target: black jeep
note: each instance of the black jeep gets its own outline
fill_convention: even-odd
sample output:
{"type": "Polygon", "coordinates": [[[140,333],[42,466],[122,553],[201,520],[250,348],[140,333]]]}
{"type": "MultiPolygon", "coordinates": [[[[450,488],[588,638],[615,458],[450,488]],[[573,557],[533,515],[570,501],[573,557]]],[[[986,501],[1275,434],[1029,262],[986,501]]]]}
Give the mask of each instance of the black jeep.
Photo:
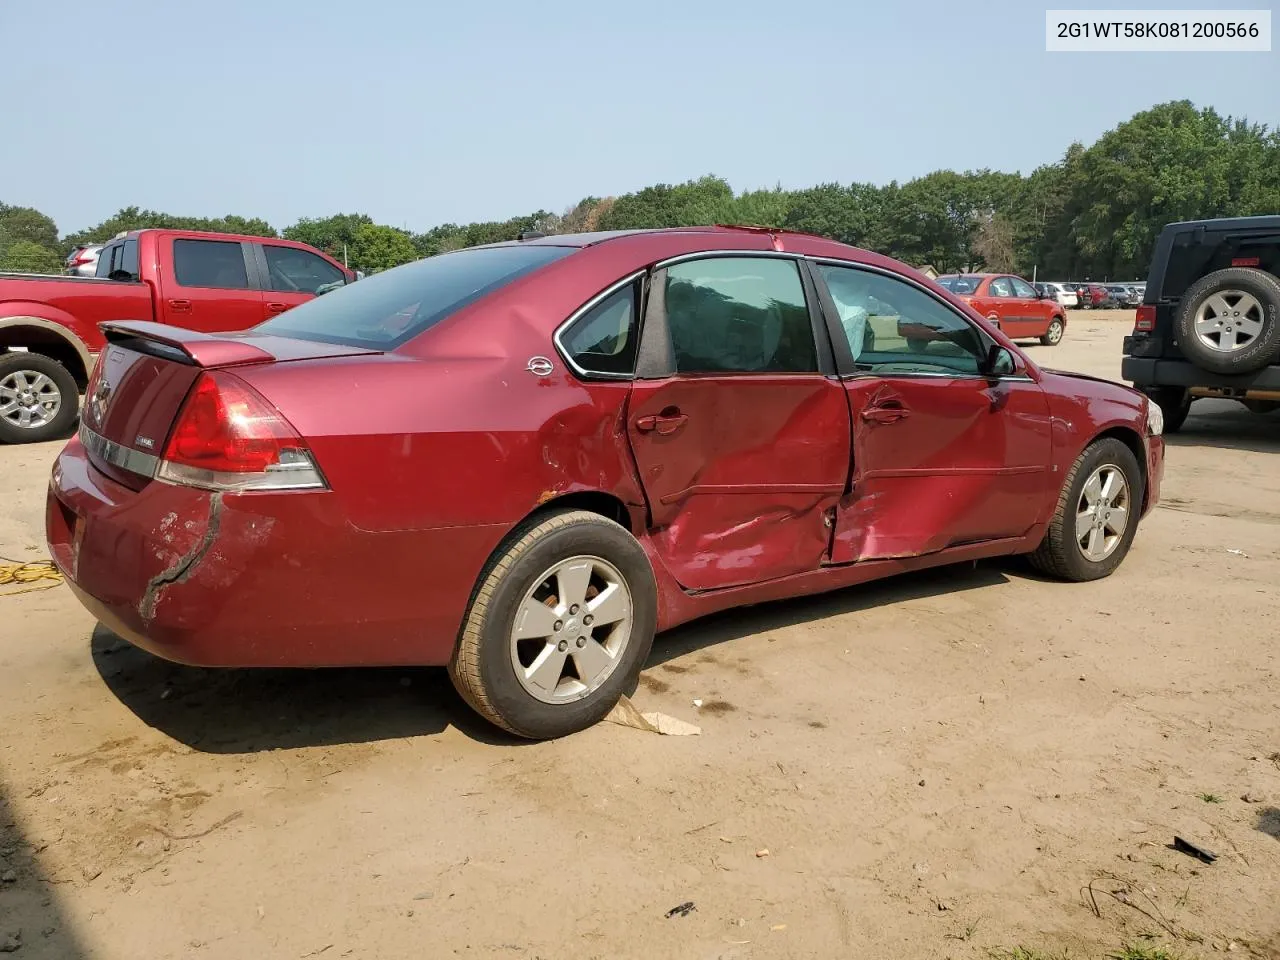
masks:
{"type": "Polygon", "coordinates": [[[1182,427],[1193,399],[1201,397],[1238,398],[1248,409],[1263,413],[1280,408],[1280,219],[1279,215],[1172,223],[1164,228],[1156,243],[1145,292],[1132,335],[1124,338],[1122,376],[1157,402],[1164,415],[1166,433],[1182,427]]]}

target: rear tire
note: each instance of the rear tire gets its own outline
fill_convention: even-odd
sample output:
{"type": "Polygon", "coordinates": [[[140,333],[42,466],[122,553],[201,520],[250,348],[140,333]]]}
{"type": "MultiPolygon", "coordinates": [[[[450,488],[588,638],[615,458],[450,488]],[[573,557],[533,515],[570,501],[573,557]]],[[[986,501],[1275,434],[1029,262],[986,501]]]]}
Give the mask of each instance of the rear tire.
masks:
{"type": "Polygon", "coordinates": [[[604,718],[625,691],[633,688],[653,642],[657,611],[656,587],[647,556],[638,541],[619,524],[591,512],[573,511],[536,516],[515,530],[495,554],[479,580],[448,671],[459,693],[481,716],[510,733],[530,739],[551,739],[583,730],[604,718]]]}
{"type": "Polygon", "coordinates": [[[1164,418],[1163,434],[1177,433],[1182,427],[1189,413],[1192,400],[1190,393],[1186,388],[1171,386],[1145,387],[1143,391],[1160,409],[1164,418]]]}
{"type": "Polygon", "coordinates": [[[1180,350],[1188,360],[1205,370],[1227,375],[1249,373],[1267,366],[1280,354],[1280,280],[1265,271],[1249,268],[1229,268],[1210,273],[1191,286],[1182,297],[1174,317],[1174,328],[1180,350]]]}
{"type": "Polygon", "coordinates": [[[1137,528],[1145,492],[1142,474],[1137,459],[1127,445],[1113,437],[1094,441],[1084,450],[1068,473],[1052,519],[1042,542],[1029,558],[1033,566],[1041,572],[1060,579],[1078,582],[1100,579],[1110,575],[1127,555],[1137,528]]]}
{"type": "Polygon", "coordinates": [[[9,352],[0,355],[0,442],[11,444],[42,442],[67,436],[78,415],[79,392],[75,379],[65,367],[51,358],[28,352],[9,352]]]}

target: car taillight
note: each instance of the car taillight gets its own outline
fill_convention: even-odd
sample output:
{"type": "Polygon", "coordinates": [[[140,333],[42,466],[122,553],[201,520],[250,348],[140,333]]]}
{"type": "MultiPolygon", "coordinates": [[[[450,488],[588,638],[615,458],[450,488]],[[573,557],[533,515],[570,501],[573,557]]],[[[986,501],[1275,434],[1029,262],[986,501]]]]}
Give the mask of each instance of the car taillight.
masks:
{"type": "Polygon", "coordinates": [[[1135,332],[1154,332],[1156,324],[1156,308],[1154,305],[1142,304],[1137,307],[1135,327],[1135,332]]]}
{"type": "Polygon", "coordinates": [[[209,371],[200,375],[179,412],[156,475],[158,479],[172,483],[219,491],[323,489],[327,486],[304,440],[279,412],[245,382],[230,374],[209,371]]]}
{"type": "Polygon", "coordinates": [[[83,265],[92,262],[94,258],[91,254],[85,253],[79,253],[74,256],[73,263],[76,265],[83,265]]]}

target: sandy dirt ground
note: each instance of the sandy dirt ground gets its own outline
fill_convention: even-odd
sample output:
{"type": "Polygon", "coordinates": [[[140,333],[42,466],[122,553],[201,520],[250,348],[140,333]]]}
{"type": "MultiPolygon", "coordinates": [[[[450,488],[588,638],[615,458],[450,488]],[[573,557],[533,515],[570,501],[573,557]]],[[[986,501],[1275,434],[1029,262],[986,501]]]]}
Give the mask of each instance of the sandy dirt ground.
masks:
{"type": "MultiPolygon", "coordinates": [[[[702,725],[701,737],[661,737],[608,723],[559,743],[515,744],[472,718],[439,670],[212,672],[164,664],[99,629],[64,587],[0,599],[0,945],[20,930],[18,958],[619,958],[983,958],[1021,947],[1050,956],[1103,957],[1126,944],[1175,956],[1280,956],[1280,469],[1280,415],[1257,416],[1228,401],[1201,401],[1169,452],[1163,503],[1143,524],[1130,557],[1112,579],[1082,586],[1043,581],[1017,562],[982,563],[721,615],[659,638],[635,702],[702,725]],[[1210,866],[1169,848],[1175,835],[1198,841],[1219,855],[1210,866]],[[669,909],[690,901],[696,910],[668,918],[669,909]]],[[[42,558],[44,483],[58,445],[0,448],[0,555],[42,558]]],[[[1132,316],[1074,313],[1063,345],[1030,350],[1041,363],[1119,378],[1120,343],[1132,316]]]]}

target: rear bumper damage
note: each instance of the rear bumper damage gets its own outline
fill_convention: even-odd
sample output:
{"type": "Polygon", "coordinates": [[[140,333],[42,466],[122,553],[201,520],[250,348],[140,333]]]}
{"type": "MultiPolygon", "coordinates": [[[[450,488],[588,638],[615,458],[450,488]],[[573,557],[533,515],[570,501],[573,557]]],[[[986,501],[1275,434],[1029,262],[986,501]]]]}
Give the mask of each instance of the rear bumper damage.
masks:
{"type": "Polygon", "coordinates": [[[95,617],[126,640],[165,659],[201,666],[439,665],[449,661],[475,578],[505,529],[485,526],[378,532],[362,531],[346,521],[339,498],[330,492],[277,494],[220,494],[154,481],[135,491],[96,471],[79,440],[72,440],[55,462],[47,500],[46,529],[51,555],[77,597],[95,617]]]}

